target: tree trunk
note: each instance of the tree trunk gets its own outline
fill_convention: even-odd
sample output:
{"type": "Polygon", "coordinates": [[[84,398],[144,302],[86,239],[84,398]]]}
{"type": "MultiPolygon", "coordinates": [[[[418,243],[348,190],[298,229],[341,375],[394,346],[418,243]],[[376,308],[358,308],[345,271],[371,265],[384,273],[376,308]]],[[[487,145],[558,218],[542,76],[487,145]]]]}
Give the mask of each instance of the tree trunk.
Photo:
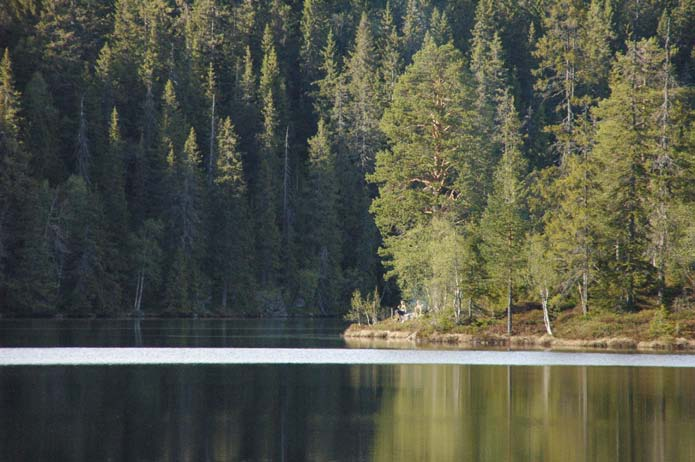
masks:
{"type": "Polygon", "coordinates": [[[287,245],[289,238],[289,162],[289,126],[287,126],[285,135],[284,152],[283,181],[283,227],[284,235],[287,245]]]}
{"type": "Polygon", "coordinates": [[[215,141],[216,134],[215,131],[215,115],[216,96],[213,92],[211,104],[210,125],[209,151],[208,158],[208,183],[212,184],[213,175],[213,171],[215,163],[214,155],[215,141]]]}
{"type": "Polygon", "coordinates": [[[547,335],[553,336],[552,330],[550,322],[548,306],[549,296],[549,292],[548,288],[543,288],[541,291],[541,296],[543,312],[544,322],[546,329],[547,335]]]}
{"type": "Polygon", "coordinates": [[[227,307],[228,293],[228,282],[225,280],[223,287],[221,304],[222,306],[222,310],[226,312],[227,307]]]}
{"type": "Polygon", "coordinates": [[[510,335],[512,334],[512,281],[511,276],[508,278],[507,297],[507,334],[510,335]]]}

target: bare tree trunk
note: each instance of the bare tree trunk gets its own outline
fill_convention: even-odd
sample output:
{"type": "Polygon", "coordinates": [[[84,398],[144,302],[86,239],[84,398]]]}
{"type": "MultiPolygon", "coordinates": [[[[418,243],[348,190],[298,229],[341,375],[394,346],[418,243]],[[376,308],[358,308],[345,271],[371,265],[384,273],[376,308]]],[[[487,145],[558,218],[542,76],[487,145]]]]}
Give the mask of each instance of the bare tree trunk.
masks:
{"type": "Polygon", "coordinates": [[[461,292],[459,279],[458,275],[458,271],[455,271],[455,291],[454,298],[455,316],[455,320],[457,324],[459,323],[461,314],[461,292]]]}
{"type": "Polygon", "coordinates": [[[285,238],[289,239],[289,178],[290,174],[289,169],[289,126],[287,126],[285,135],[284,154],[283,183],[283,230],[285,234],[285,238]]]}
{"type": "Polygon", "coordinates": [[[139,286],[139,290],[137,302],[137,310],[138,312],[142,311],[142,302],[144,291],[144,287],[145,277],[144,270],[142,270],[140,276],[139,286]]]}
{"type": "Polygon", "coordinates": [[[215,148],[216,128],[215,124],[216,96],[213,91],[212,96],[210,118],[210,132],[209,143],[208,166],[208,183],[211,185],[213,177],[213,171],[215,163],[215,148]]]}
{"type": "Polygon", "coordinates": [[[508,278],[507,297],[507,334],[510,335],[512,334],[512,280],[510,274],[508,278]]]}
{"type": "Polygon", "coordinates": [[[582,306],[582,311],[584,316],[587,316],[589,308],[588,305],[588,263],[585,259],[585,266],[582,272],[582,281],[580,289],[580,298],[582,306]]]}
{"type": "Polygon", "coordinates": [[[84,108],[84,94],[80,100],[79,126],[77,140],[77,156],[78,172],[88,186],[91,186],[90,167],[90,160],[89,143],[87,135],[87,123],[84,108]]]}
{"type": "Polygon", "coordinates": [[[588,181],[588,174],[587,170],[588,166],[588,150],[584,148],[584,173],[583,177],[584,182],[583,195],[584,219],[583,242],[582,282],[580,297],[582,307],[583,315],[586,316],[589,310],[588,301],[589,265],[590,252],[589,245],[589,227],[587,219],[589,206],[588,201],[589,190],[588,181]]]}
{"type": "Polygon", "coordinates": [[[553,336],[552,330],[550,322],[548,306],[549,296],[549,292],[548,288],[541,289],[541,294],[542,306],[543,310],[544,322],[548,335],[553,336]]]}

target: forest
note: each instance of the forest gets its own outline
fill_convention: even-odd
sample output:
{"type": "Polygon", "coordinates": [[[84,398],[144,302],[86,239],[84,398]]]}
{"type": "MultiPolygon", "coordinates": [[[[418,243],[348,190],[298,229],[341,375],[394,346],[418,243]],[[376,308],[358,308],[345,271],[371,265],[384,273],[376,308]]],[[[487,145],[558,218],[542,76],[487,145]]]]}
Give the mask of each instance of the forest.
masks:
{"type": "Polygon", "coordinates": [[[546,317],[571,306],[585,315],[596,310],[627,313],[647,308],[681,311],[695,308],[695,0],[4,0],[0,12],[0,316],[114,316],[135,314],[181,316],[344,315],[352,298],[395,307],[401,300],[457,321],[526,304],[545,308],[546,317]]]}

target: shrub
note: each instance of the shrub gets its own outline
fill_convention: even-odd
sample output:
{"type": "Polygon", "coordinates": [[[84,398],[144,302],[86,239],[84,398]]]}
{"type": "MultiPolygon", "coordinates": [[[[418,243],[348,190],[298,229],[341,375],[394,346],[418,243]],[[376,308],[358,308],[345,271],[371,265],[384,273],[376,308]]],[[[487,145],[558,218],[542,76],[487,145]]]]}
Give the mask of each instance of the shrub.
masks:
{"type": "Polygon", "coordinates": [[[652,338],[673,337],[676,332],[676,325],[668,319],[668,313],[664,307],[656,310],[652,319],[649,324],[649,334],[652,338]]]}
{"type": "Polygon", "coordinates": [[[378,289],[376,289],[365,297],[357,289],[352,293],[351,304],[351,308],[345,316],[345,320],[356,322],[361,325],[363,320],[364,320],[366,324],[371,325],[375,324],[378,320],[381,309],[381,299],[379,295],[378,289]]]}

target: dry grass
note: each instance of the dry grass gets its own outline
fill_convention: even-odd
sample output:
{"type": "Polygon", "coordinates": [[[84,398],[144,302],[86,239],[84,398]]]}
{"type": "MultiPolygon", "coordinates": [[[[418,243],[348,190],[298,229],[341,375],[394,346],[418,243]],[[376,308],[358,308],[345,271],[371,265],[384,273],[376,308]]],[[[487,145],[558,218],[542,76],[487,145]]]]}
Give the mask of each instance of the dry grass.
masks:
{"type": "Polygon", "coordinates": [[[506,337],[506,317],[483,318],[457,325],[452,321],[425,317],[408,321],[402,323],[394,319],[384,320],[373,326],[351,326],[346,333],[346,337],[380,339],[388,341],[408,341],[466,346],[509,346],[516,348],[599,349],[628,350],[695,350],[695,312],[688,311],[671,313],[656,309],[645,309],[632,313],[620,313],[608,311],[591,312],[586,318],[578,309],[563,310],[553,321],[554,338],[546,334],[541,309],[529,309],[513,315],[513,337],[506,337]]]}

